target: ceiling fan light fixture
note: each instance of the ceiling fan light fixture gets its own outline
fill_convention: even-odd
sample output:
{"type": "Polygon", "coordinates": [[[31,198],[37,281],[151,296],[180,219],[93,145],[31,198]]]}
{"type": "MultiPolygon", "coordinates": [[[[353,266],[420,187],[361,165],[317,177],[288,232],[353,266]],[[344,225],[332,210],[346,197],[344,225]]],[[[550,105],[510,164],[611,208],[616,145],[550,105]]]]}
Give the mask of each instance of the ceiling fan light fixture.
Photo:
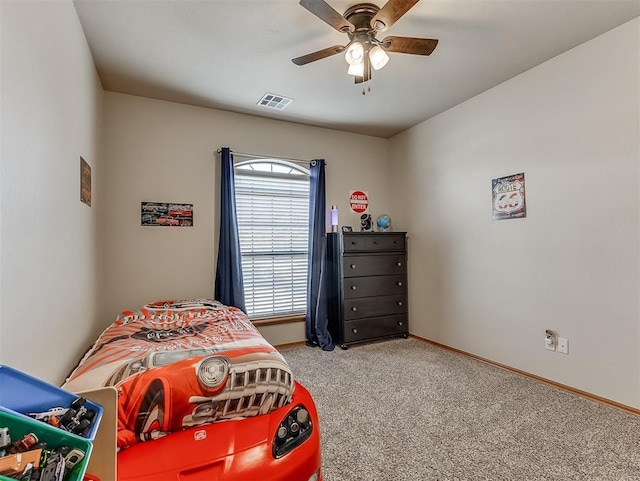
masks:
{"type": "Polygon", "coordinates": [[[347,62],[351,65],[355,63],[362,63],[364,55],[364,47],[362,43],[358,41],[354,41],[356,42],[351,43],[347,49],[345,53],[345,58],[347,62]]]}
{"type": "Polygon", "coordinates": [[[344,52],[346,61],[349,65],[348,74],[354,76],[354,83],[359,84],[369,82],[372,76],[372,70],[379,70],[385,67],[389,60],[388,52],[427,56],[431,54],[438,43],[438,39],[412,37],[388,36],[381,41],[376,38],[377,34],[390,28],[420,0],[386,0],[382,8],[373,3],[357,3],[349,6],[342,15],[328,4],[328,0],[300,0],[300,5],[333,28],[342,33],[346,33],[349,40],[346,45],[336,45],[292,59],[293,64],[303,65],[344,52]]]}
{"type": "Polygon", "coordinates": [[[351,75],[356,76],[360,76],[360,77],[364,76],[364,62],[362,61],[358,63],[353,63],[349,65],[348,74],[351,75]]]}
{"type": "Polygon", "coordinates": [[[372,65],[375,70],[379,70],[387,64],[389,60],[389,56],[380,46],[376,45],[369,52],[369,57],[372,65]]]}

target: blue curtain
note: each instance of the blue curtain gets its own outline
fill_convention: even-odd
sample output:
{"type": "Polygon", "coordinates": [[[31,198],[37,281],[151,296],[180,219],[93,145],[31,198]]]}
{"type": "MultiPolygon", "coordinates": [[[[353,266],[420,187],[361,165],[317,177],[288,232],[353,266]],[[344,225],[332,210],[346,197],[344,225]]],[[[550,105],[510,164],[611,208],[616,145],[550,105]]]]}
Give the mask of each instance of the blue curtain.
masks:
{"type": "Polygon", "coordinates": [[[330,351],[335,348],[328,330],[328,303],[325,278],[326,274],[326,227],[325,162],[322,158],[311,162],[310,177],[310,202],[309,219],[310,220],[308,258],[307,297],[306,326],[307,345],[314,346],[320,346],[323,350],[330,351]]]}
{"type": "Polygon", "coordinates": [[[235,193],[235,184],[233,158],[230,149],[225,147],[221,149],[220,218],[220,226],[215,286],[215,299],[226,305],[234,306],[246,312],[243,283],[239,237],[238,232],[235,193]]]}

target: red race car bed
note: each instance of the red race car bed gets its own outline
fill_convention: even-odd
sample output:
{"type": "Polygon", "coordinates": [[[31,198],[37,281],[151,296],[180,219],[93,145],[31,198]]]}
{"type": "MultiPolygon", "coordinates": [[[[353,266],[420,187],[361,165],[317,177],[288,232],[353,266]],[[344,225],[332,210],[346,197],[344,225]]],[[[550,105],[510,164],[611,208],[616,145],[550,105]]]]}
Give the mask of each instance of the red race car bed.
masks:
{"type": "Polygon", "coordinates": [[[310,394],[294,380],[290,369],[282,355],[264,339],[242,311],[207,299],[151,302],[138,311],[125,311],[105,330],[72,373],[63,387],[76,393],[111,385],[118,390],[118,480],[130,479],[231,480],[261,479],[277,481],[320,480],[320,452],[317,413],[310,394]]]}

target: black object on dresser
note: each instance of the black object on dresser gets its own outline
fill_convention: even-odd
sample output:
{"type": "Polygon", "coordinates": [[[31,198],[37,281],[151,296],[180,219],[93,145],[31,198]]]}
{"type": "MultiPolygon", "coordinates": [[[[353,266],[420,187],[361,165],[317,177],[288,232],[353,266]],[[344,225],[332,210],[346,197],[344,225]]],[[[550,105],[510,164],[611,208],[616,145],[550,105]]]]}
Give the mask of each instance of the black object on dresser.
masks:
{"type": "Polygon", "coordinates": [[[408,334],[406,247],[406,232],[358,233],[327,233],[327,252],[328,262],[327,275],[329,304],[328,311],[329,317],[328,328],[334,342],[345,349],[351,344],[377,339],[402,336],[406,338],[408,334]]]}

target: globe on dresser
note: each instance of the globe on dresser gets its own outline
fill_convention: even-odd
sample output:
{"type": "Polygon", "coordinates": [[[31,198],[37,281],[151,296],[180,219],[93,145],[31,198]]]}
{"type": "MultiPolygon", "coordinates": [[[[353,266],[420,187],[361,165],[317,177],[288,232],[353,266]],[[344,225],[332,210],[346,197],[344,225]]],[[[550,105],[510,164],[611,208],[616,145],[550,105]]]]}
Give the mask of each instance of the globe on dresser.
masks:
{"type": "Polygon", "coordinates": [[[382,214],[377,217],[376,224],[378,231],[389,231],[391,227],[391,218],[388,214],[382,214]]]}

